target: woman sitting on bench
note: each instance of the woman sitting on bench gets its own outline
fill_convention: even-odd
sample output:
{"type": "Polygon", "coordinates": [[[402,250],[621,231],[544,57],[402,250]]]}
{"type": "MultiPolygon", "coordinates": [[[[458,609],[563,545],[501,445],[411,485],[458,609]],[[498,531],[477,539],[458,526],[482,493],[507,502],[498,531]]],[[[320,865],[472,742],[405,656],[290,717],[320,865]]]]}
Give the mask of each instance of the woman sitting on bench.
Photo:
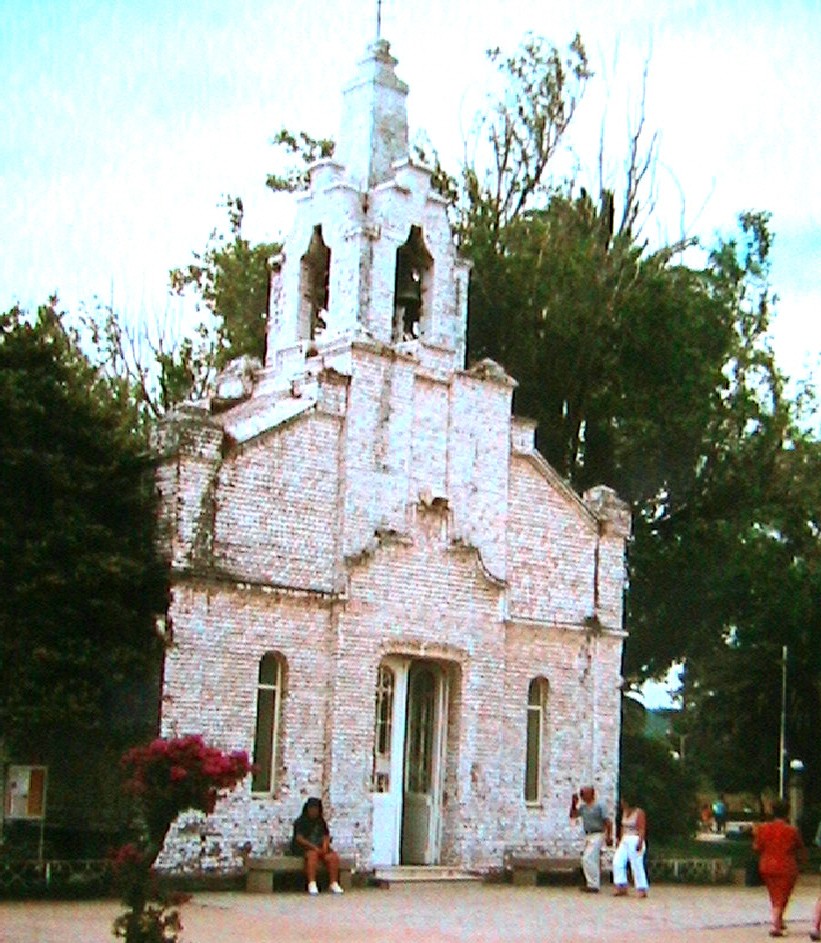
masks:
{"type": "Polygon", "coordinates": [[[330,849],[331,840],[329,830],[323,815],[321,799],[313,797],[306,800],[299,818],[295,819],[291,851],[296,855],[304,855],[306,877],[308,884],[308,894],[313,895],[319,894],[316,879],[319,862],[324,863],[330,879],[330,891],[335,894],[343,894],[343,889],[339,883],[339,855],[330,849]]]}

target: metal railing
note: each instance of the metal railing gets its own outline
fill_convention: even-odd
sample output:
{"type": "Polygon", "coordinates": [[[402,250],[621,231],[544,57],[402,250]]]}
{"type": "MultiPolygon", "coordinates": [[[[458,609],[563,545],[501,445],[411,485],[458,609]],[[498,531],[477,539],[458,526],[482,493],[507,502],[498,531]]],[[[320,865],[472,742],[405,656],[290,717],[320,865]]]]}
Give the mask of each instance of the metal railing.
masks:
{"type": "Polygon", "coordinates": [[[40,862],[36,860],[0,860],[0,896],[7,897],[26,896],[39,893],[46,893],[50,890],[81,893],[107,890],[111,883],[111,861],[107,859],[81,859],[65,860],[53,859],[40,862]]]}

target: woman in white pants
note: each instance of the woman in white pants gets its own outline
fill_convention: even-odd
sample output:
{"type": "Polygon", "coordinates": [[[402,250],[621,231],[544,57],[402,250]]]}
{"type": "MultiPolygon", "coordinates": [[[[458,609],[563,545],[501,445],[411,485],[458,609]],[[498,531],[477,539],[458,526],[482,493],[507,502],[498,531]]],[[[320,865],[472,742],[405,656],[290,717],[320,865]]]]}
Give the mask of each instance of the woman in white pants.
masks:
{"type": "Polygon", "coordinates": [[[627,865],[629,861],[638,898],[647,897],[648,885],[644,864],[646,827],[646,817],[643,810],[631,804],[631,799],[621,798],[622,815],[620,840],[613,858],[613,879],[615,887],[614,896],[623,896],[628,893],[627,865]]]}

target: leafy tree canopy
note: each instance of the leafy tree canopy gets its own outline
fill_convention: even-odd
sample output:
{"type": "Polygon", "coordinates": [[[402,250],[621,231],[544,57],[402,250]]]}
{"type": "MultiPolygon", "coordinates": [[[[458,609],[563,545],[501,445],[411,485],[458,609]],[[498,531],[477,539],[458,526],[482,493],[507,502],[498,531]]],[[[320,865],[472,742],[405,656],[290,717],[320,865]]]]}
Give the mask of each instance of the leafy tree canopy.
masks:
{"type": "Polygon", "coordinates": [[[693,766],[673,757],[669,746],[664,740],[649,737],[644,730],[644,710],[629,697],[623,699],[621,753],[620,794],[644,808],[647,815],[649,845],[691,835],[696,817],[696,793],[698,785],[697,771],[693,766]]]}
{"type": "Polygon", "coordinates": [[[194,261],[184,268],[171,270],[170,277],[172,290],[180,294],[190,287],[199,295],[207,308],[216,318],[216,339],[213,366],[219,369],[231,359],[244,355],[264,359],[266,324],[270,286],[271,258],[281,251],[280,243],[263,243],[253,246],[242,234],[244,209],[241,197],[227,197],[229,234],[213,230],[204,252],[194,254],[194,261]]]}
{"type": "Polygon", "coordinates": [[[293,192],[307,188],[309,182],[307,169],[309,165],[318,160],[332,157],[335,150],[335,142],[330,139],[313,137],[306,132],[300,131],[295,134],[283,128],[275,136],[272,142],[289,161],[288,169],[282,174],[269,174],[266,179],[266,185],[275,192],[293,192]]]}
{"type": "Polygon", "coordinates": [[[143,441],[135,432],[132,409],[91,366],[63,325],[54,300],[29,321],[17,307],[0,317],[0,735],[23,756],[47,743],[51,734],[68,729],[91,731],[109,723],[115,704],[128,700],[157,669],[162,647],[154,629],[154,616],[166,608],[167,574],[155,551],[153,489],[143,441]]]}
{"type": "Polygon", "coordinates": [[[91,357],[103,373],[118,385],[135,408],[139,424],[145,427],[185,400],[203,398],[212,386],[217,372],[233,359],[245,355],[264,361],[272,259],[282,250],[279,242],[252,244],[242,233],[244,210],[242,198],[229,196],[226,200],[228,230],[213,229],[202,252],[195,252],[190,264],[169,271],[171,293],[178,296],[194,293],[198,310],[205,315],[193,332],[185,334],[164,323],[135,325],[127,323],[116,309],[99,304],[82,318],[91,357]]]}

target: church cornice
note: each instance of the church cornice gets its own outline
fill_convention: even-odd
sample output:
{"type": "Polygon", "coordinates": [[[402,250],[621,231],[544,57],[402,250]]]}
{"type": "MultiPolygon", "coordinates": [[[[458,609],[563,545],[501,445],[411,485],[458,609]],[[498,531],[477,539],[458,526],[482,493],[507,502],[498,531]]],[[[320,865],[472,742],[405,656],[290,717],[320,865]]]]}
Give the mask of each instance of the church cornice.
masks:
{"type": "Polygon", "coordinates": [[[458,372],[473,379],[477,379],[494,383],[513,389],[517,388],[519,384],[515,379],[508,374],[502,366],[495,361],[489,358],[484,358],[471,366],[467,370],[458,372]]]}
{"type": "Polygon", "coordinates": [[[375,338],[370,338],[359,336],[351,340],[351,349],[361,351],[392,360],[401,360],[407,362],[414,363],[418,362],[418,358],[411,353],[400,350],[395,345],[383,342],[375,338]]]}
{"type": "Polygon", "coordinates": [[[227,420],[223,428],[231,455],[240,453],[248,447],[260,442],[270,433],[278,432],[317,412],[317,397],[306,395],[304,399],[296,400],[289,398],[275,401],[274,405],[281,408],[261,409],[256,413],[242,419],[227,420]]]}
{"type": "MultiPolygon", "coordinates": [[[[535,619],[517,615],[510,611],[503,621],[507,627],[541,630],[558,630],[583,635],[591,635],[590,625],[584,622],[580,623],[572,621],[535,619]]],[[[630,634],[622,628],[609,627],[599,622],[596,634],[617,638],[627,638],[630,634]]]]}
{"type": "Polygon", "coordinates": [[[494,574],[488,567],[484,559],[481,549],[472,543],[461,538],[456,537],[450,540],[446,552],[468,554],[474,556],[477,567],[487,583],[496,589],[503,590],[508,586],[507,580],[494,574]]]}
{"type": "Polygon", "coordinates": [[[314,598],[330,602],[343,601],[347,598],[343,592],[319,587],[300,587],[268,581],[249,578],[218,567],[188,566],[172,566],[172,589],[175,584],[198,584],[204,586],[217,586],[223,589],[227,588],[239,592],[254,592],[271,596],[284,596],[296,599],[314,598]]]}

